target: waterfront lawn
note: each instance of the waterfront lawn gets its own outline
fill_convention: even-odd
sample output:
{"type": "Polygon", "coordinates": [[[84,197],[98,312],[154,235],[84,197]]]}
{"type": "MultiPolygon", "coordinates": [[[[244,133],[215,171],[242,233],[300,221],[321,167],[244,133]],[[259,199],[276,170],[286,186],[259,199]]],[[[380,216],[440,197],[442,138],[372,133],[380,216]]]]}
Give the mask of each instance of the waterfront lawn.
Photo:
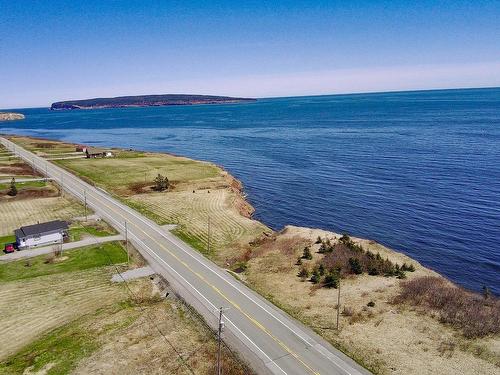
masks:
{"type": "Polygon", "coordinates": [[[74,172],[78,175],[98,185],[119,195],[130,195],[134,193],[132,188],[134,184],[146,184],[153,185],[154,178],[159,174],[167,177],[173,183],[193,181],[216,177],[220,175],[220,170],[213,164],[191,160],[186,158],[169,155],[146,153],[129,153],[125,157],[90,159],[77,159],[57,160],[56,163],[74,172]]]}
{"type": "Polygon", "coordinates": [[[110,242],[102,244],[89,246],[73,250],[63,251],[62,256],[58,258],[51,255],[44,255],[32,258],[6,263],[0,265],[0,281],[5,282],[61,273],[88,269],[108,265],[124,263],[128,260],[124,247],[118,242],[110,242]]]}

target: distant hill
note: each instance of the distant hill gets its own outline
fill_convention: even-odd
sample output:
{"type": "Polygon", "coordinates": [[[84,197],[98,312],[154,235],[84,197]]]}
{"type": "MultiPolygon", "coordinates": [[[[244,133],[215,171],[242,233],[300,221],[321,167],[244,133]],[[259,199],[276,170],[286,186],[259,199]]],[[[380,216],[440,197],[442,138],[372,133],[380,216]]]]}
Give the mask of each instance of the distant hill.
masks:
{"type": "Polygon", "coordinates": [[[164,95],[128,96],[109,98],[99,98],[80,100],[76,100],[56,102],[51,105],[51,110],[78,109],[120,108],[131,107],[163,106],[176,105],[214,104],[238,103],[255,101],[257,99],[220,96],[198,95],[172,94],[164,95]]]}
{"type": "Polygon", "coordinates": [[[22,114],[18,113],[4,112],[0,112],[0,121],[20,120],[21,120],[25,118],[26,117],[22,114]]]}

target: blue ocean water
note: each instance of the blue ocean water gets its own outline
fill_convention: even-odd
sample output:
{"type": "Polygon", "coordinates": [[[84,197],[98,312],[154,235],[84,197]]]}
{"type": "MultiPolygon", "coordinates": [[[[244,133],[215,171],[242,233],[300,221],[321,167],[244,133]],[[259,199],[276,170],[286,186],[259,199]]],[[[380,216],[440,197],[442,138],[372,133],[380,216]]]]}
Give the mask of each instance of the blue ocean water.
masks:
{"type": "Polygon", "coordinates": [[[287,224],[322,228],[372,239],[405,253],[467,288],[480,290],[485,284],[500,296],[500,89],[474,89],[262,99],[250,104],[164,107],[52,112],[47,109],[18,110],[27,116],[26,121],[1,123],[0,132],[23,134],[91,144],[170,152],[212,161],[223,166],[243,182],[249,199],[256,208],[256,218],[278,230],[287,224]]]}

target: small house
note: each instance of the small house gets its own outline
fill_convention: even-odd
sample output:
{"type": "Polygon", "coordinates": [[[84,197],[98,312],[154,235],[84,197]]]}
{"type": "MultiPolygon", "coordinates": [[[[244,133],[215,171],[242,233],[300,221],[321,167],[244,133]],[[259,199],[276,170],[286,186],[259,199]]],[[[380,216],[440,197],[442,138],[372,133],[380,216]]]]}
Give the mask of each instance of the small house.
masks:
{"type": "Polygon", "coordinates": [[[48,245],[58,243],[62,243],[67,235],[68,225],[65,221],[57,220],[49,222],[36,224],[22,227],[14,231],[18,248],[23,249],[44,245],[48,245]]]}
{"type": "Polygon", "coordinates": [[[82,145],[77,145],[75,151],[77,152],[81,152],[86,153],[87,149],[87,147],[82,145]]]}
{"type": "Polygon", "coordinates": [[[103,149],[92,147],[87,147],[85,151],[87,159],[88,158],[97,158],[112,157],[113,155],[111,151],[108,151],[103,149]]]}
{"type": "Polygon", "coordinates": [[[94,147],[87,147],[85,151],[87,159],[88,158],[92,158],[105,157],[106,155],[106,151],[102,149],[94,147]]]}

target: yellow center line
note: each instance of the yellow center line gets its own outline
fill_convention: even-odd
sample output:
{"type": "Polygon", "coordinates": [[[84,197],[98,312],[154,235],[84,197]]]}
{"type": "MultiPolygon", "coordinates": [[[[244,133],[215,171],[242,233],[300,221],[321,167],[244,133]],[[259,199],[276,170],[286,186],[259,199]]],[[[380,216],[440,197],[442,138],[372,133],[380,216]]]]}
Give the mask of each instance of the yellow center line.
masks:
{"type": "MultiPolygon", "coordinates": [[[[235,308],[239,311],[250,321],[257,327],[268,335],[272,339],[276,342],[287,352],[291,355],[298,361],[308,370],[315,375],[321,375],[313,369],[306,363],[293,351],[284,344],[281,340],[276,337],[265,327],[262,324],[247,313],[237,304],[230,299],[221,291],[207,280],[206,280],[204,276],[194,270],[184,261],[166,247],[160,242],[155,239],[134,223],[130,222],[131,224],[157,244],[167,252],[192,273],[210,287],[235,308]]],[[[102,201],[100,197],[97,199],[96,199],[94,195],[91,195],[102,204],[117,214],[125,220],[125,216],[109,205],[102,201]]]]}
{"type": "MultiPolygon", "coordinates": [[[[242,314],[258,328],[268,335],[273,340],[277,343],[287,352],[291,355],[308,370],[315,375],[320,375],[320,373],[315,371],[294,352],[284,344],[281,340],[276,337],[264,326],[258,321],[247,313],[237,304],[231,300],[221,291],[215,286],[206,280],[204,276],[194,270],[185,262],[161,243],[154,238],[134,223],[130,221],[130,223],[146,236],[148,237],[162,248],[197,277],[210,287],[242,314]]],[[[89,194],[98,202],[102,204],[123,219],[126,217],[116,209],[102,201],[98,194],[97,199],[94,194],[89,194]]],[[[73,175],[71,174],[72,178],[78,178],[73,175]]],[[[19,148],[23,149],[22,147],[18,146],[19,148]]]]}

